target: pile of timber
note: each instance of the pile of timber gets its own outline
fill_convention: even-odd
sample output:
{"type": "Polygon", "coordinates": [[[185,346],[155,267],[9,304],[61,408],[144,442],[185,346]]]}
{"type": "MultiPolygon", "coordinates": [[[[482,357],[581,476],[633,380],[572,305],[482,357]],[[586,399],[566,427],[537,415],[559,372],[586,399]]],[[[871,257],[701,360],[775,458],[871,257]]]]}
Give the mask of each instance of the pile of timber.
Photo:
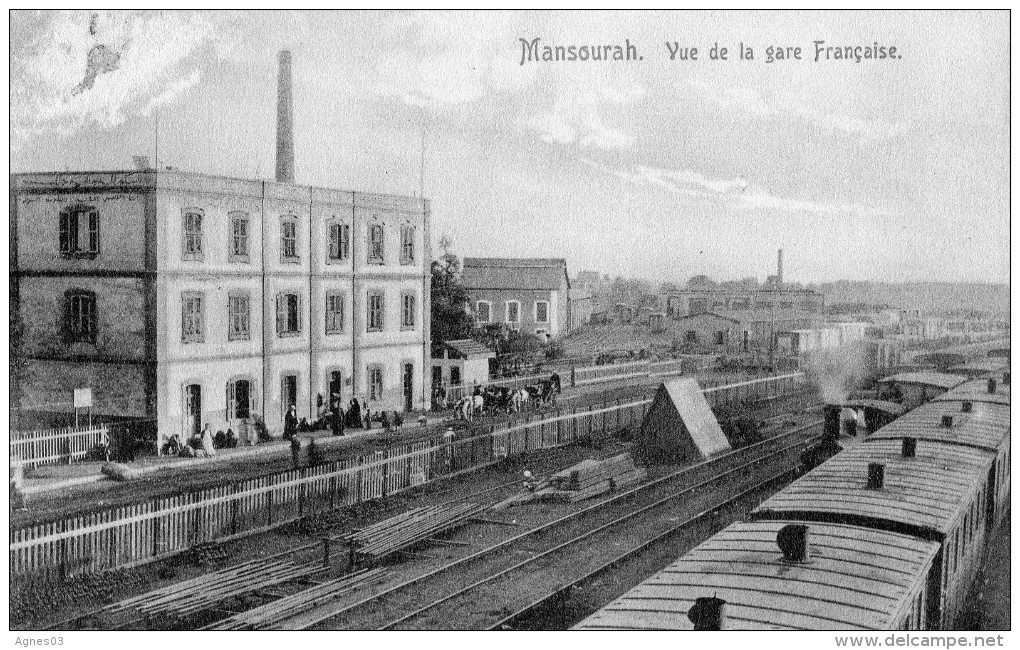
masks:
{"type": "Polygon", "coordinates": [[[277,629],[281,623],[297,614],[314,608],[347,595],[364,586],[382,577],[386,572],[380,568],[355,572],[334,580],[328,581],[283,598],[234,615],[203,628],[203,630],[258,630],[277,629]]]}
{"type": "Polygon", "coordinates": [[[299,565],[291,561],[271,560],[254,560],[237,566],[224,569],[124,600],[107,607],[104,611],[114,614],[129,609],[146,616],[158,616],[179,620],[214,607],[218,603],[232,597],[301,578],[322,570],[320,565],[299,565]]]}
{"type": "Polygon", "coordinates": [[[350,547],[352,559],[356,561],[375,562],[389,555],[464,524],[469,519],[478,515],[486,510],[487,506],[473,503],[456,503],[416,508],[338,538],[350,547]]]}
{"type": "Polygon", "coordinates": [[[535,495],[537,501],[574,502],[594,497],[605,493],[622,489],[644,480],[647,476],[647,470],[635,466],[632,458],[629,453],[601,460],[589,459],[555,474],[549,480],[547,487],[536,490],[535,495]]]}

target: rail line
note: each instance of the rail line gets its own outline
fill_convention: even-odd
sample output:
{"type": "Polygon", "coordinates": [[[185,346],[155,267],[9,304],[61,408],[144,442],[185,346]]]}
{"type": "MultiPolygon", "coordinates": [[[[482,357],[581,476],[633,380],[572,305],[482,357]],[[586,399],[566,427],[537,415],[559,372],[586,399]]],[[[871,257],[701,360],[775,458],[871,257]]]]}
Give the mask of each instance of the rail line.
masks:
{"type": "MultiPolygon", "coordinates": [[[[456,597],[467,589],[476,587],[517,568],[515,555],[527,554],[531,558],[520,566],[626,522],[645,513],[655,511],[685,495],[749,468],[755,469],[770,457],[799,449],[818,435],[806,433],[821,423],[816,421],[769,439],[662,477],[540,526],[339,609],[304,613],[289,623],[287,629],[304,629],[315,626],[325,629],[386,629],[456,597]],[[424,608],[420,607],[423,591],[445,594],[424,608]],[[645,502],[635,510],[633,500],[645,502]]],[[[451,625],[449,618],[444,618],[442,626],[451,625]]]]}

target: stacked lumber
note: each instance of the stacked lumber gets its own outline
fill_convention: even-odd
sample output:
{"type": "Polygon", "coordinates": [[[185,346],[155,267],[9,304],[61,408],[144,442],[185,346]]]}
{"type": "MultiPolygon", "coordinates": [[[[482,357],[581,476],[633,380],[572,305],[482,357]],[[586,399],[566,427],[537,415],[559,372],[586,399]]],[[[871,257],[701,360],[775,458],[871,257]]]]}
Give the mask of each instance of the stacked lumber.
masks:
{"type": "Polygon", "coordinates": [[[175,619],[181,619],[211,608],[217,603],[232,597],[300,578],[322,570],[318,565],[298,565],[291,561],[271,560],[255,560],[243,564],[200,576],[191,580],[178,583],[123,600],[108,607],[104,611],[115,614],[129,609],[146,616],[159,616],[175,619]]]}
{"type": "Polygon", "coordinates": [[[549,479],[549,487],[535,492],[538,501],[575,502],[627,487],[644,480],[647,475],[646,469],[636,467],[631,456],[627,453],[601,460],[589,459],[555,474],[549,479]]]}
{"type": "Polygon", "coordinates": [[[360,561],[376,562],[384,557],[464,524],[469,519],[486,510],[487,506],[473,503],[456,503],[416,508],[338,538],[350,546],[353,560],[360,561]]]}
{"type": "Polygon", "coordinates": [[[256,630],[277,629],[280,624],[293,616],[349,594],[362,587],[382,577],[386,572],[381,569],[359,571],[309,588],[297,593],[243,612],[238,613],[203,628],[203,630],[256,630]]]}

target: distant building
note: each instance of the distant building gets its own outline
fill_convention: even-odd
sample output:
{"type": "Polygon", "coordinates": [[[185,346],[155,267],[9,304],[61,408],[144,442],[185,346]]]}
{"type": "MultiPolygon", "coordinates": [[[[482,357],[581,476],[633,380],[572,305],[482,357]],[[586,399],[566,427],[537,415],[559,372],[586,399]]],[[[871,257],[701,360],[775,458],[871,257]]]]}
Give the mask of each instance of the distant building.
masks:
{"type": "Polygon", "coordinates": [[[574,331],[583,327],[592,321],[593,307],[593,300],[592,295],[589,289],[585,287],[576,287],[572,286],[569,290],[569,302],[570,306],[569,310],[570,322],[569,331],[574,331]]]}
{"type": "Polygon", "coordinates": [[[470,299],[470,304],[478,324],[502,323],[515,330],[534,335],[544,342],[567,333],[572,326],[570,292],[571,286],[567,273],[566,261],[562,259],[514,258],[464,258],[462,280],[470,299]]]}
{"type": "Polygon", "coordinates": [[[742,336],[744,331],[739,320],[710,312],[705,312],[686,316],[676,320],[681,342],[686,345],[712,350],[719,353],[737,352],[742,348],[742,336]]]}
{"type": "Polygon", "coordinates": [[[439,386],[482,385],[488,383],[490,376],[490,360],[495,358],[495,353],[482,344],[472,339],[446,341],[442,346],[441,354],[432,358],[432,383],[434,388],[439,386]]]}

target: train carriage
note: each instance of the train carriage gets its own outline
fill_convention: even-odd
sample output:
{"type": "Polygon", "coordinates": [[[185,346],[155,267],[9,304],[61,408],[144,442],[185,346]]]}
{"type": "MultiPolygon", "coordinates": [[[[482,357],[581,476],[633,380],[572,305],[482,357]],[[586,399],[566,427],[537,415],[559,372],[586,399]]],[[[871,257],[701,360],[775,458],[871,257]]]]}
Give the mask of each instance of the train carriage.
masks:
{"type": "Polygon", "coordinates": [[[821,523],[804,526],[806,552],[802,558],[787,557],[777,544],[779,533],[794,521],[758,521],[735,523],[573,628],[581,630],[624,629],[691,630],[696,628],[688,613],[700,598],[716,598],[724,602],[718,621],[719,629],[776,630],[844,629],[848,630],[925,629],[928,591],[925,583],[939,551],[938,543],[901,534],[848,525],[821,523]]]}
{"type": "MultiPolygon", "coordinates": [[[[765,501],[744,523],[734,524],[578,625],[576,629],[693,629],[686,612],[724,600],[722,629],[842,629],[849,626],[878,629],[946,629],[955,622],[979,567],[989,537],[1010,510],[1010,379],[1008,366],[977,379],[950,377],[923,377],[927,385],[941,390],[923,396],[928,401],[870,435],[865,441],[838,454],[765,501]],[[868,576],[881,583],[873,595],[851,578],[840,578],[836,566],[829,565],[837,527],[843,535],[858,539],[855,560],[868,576]],[[773,536],[788,525],[804,527],[816,553],[805,564],[777,558],[773,536]],[[869,554],[868,547],[877,540],[914,550],[905,557],[888,550],[869,554]],[[887,570],[899,570],[896,576],[885,575],[887,570]]],[[[921,384],[917,377],[898,377],[906,383],[921,384]]]]}

